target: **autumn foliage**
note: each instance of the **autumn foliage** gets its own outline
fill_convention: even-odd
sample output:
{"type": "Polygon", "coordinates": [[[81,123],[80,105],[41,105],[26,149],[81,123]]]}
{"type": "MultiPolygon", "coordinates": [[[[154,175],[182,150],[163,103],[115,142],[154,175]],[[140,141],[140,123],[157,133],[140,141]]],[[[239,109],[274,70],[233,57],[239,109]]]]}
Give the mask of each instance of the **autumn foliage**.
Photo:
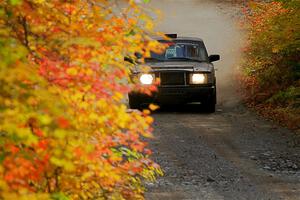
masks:
{"type": "Polygon", "coordinates": [[[161,48],[158,43],[152,40],[149,35],[154,33],[152,29],[153,23],[146,13],[142,1],[75,0],[67,1],[55,0],[51,1],[41,0],[0,0],[0,112],[0,199],[143,199],[143,179],[153,180],[161,172],[159,168],[149,157],[151,152],[142,138],[151,137],[153,119],[149,115],[149,111],[141,112],[128,112],[124,103],[126,94],[131,90],[139,87],[130,82],[130,71],[132,64],[124,61],[124,56],[133,56],[135,52],[142,52],[146,55],[151,50],[156,51],[161,48]]]}
{"type": "Polygon", "coordinates": [[[300,48],[300,23],[300,2],[297,0],[282,0],[267,2],[262,1],[250,2],[248,7],[244,8],[245,18],[244,28],[247,30],[247,42],[244,48],[244,62],[242,67],[243,71],[241,78],[245,99],[249,105],[255,107],[259,112],[268,117],[292,128],[300,128],[300,48]]]}

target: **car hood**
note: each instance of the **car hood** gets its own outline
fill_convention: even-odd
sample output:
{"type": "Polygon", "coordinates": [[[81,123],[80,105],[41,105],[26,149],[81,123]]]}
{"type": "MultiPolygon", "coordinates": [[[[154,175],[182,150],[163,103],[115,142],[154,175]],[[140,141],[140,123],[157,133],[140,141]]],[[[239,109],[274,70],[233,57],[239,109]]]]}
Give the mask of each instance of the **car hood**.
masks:
{"type": "Polygon", "coordinates": [[[151,67],[152,71],[187,71],[206,72],[212,72],[213,70],[213,66],[211,63],[205,62],[195,62],[187,61],[189,62],[181,61],[173,61],[169,62],[149,62],[143,65],[151,67]]]}

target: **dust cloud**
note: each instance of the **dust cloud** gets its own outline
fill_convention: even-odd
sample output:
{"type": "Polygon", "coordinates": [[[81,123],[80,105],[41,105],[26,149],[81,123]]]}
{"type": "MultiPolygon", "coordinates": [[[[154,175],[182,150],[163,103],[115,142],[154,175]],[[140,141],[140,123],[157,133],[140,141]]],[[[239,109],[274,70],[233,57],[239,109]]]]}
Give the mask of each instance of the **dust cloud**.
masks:
{"type": "MultiPolygon", "coordinates": [[[[241,56],[240,49],[242,45],[242,34],[239,29],[236,22],[230,17],[229,13],[222,13],[220,7],[212,1],[190,0],[156,0],[151,2],[149,6],[155,9],[159,9],[161,12],[161,16],[156,19],[157,26],[156,29],[166,33],[176,33],[180,36],[191,36],[203,38],[209,54],[220,54],[221,60],[214,63],[217,70],[217,80],[218,104],[221,105],[230,107],[235,106],[238,101],[237,95],[235,93],[235,87],[237,83],[234,80],[234,70],[241,60],[241,56]]],[[[229,7],[223,10],[230,11],[230,4],[229,7]]]]}

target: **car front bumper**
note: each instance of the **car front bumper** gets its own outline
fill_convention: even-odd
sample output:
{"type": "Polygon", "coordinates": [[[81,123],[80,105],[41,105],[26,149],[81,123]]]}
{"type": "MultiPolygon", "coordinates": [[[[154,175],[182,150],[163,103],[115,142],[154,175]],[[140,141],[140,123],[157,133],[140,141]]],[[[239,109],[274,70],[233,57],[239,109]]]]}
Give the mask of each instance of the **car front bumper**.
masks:
{"type": "Polygon", "coordinates": [[[179,103],[200,102],[215,101],[215,98],[216,90],[215,86],[194,86],[188,85],[190,86],[162,86],[158,87],[158,91],[153,93],[151,96],[144,94],[133,92],[129,94],[129,98],[133,98],[142,103],[152,103],[152,102],[164,104],[175,104],[179,103]]]}

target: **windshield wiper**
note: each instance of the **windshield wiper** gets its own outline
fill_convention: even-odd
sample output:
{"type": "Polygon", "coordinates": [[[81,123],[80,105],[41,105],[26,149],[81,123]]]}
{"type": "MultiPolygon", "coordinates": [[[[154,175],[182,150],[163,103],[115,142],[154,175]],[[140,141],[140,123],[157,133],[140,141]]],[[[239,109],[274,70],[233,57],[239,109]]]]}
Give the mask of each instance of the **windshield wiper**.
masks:
{"type": "Polygon", "coordinates": [[[205,61],[201,60],[185,57],[170,57],[172,58],[168,58],[168,60],[183,60],[194,61],[199,62],[203,62],[205,61]]]}

